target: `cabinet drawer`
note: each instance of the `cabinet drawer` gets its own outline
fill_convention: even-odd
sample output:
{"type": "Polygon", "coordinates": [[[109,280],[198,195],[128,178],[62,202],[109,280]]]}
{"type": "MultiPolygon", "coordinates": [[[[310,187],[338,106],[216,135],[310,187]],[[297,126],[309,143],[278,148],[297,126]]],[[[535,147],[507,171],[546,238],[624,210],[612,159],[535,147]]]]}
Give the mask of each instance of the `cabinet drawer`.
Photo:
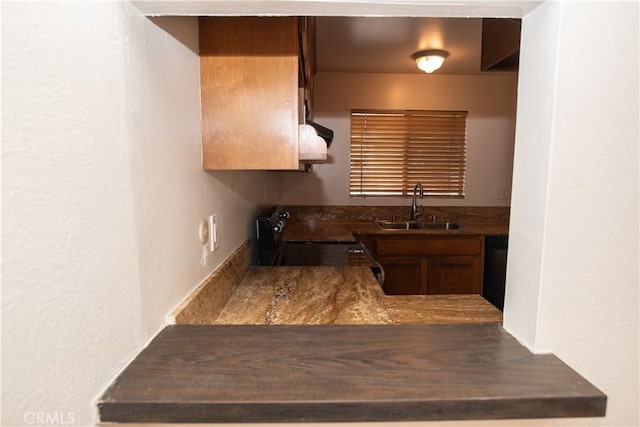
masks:
{"type": "Polygon", "coordinates": [[[400,256],[445,255],[476,255],[482,253],[483,239],[480,235],[475,237],[419,238],[413,239],[401,238],[377,239],[376,243],[378,256],[400,256]]]}

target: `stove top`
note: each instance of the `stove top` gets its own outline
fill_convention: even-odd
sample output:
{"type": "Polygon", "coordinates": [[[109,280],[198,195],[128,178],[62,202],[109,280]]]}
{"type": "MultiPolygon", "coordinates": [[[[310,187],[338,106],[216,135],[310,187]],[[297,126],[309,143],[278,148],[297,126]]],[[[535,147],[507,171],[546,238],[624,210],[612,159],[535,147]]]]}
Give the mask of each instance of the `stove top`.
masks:
{"type": "Polygon", "coordinates": [[[290,214],[279,206],[272,206],[256,218],[256,244],[258,248],[258,265],[271,266],[369,266],[381,286],[384,280],[384,272],[380,265],[360,242],[355,242],[284,241],[282,237],[286,224],[286,220],[290,218],[290,214]]]}

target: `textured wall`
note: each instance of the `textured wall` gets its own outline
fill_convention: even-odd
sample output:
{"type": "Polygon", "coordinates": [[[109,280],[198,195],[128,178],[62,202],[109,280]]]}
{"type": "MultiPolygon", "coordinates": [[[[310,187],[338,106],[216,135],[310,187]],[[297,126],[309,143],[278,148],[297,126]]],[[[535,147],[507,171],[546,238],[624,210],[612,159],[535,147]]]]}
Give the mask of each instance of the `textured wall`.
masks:
{"type": "Polygon", "coordinates": [[[127,2],[15,3],[3,3],[2,218],[2,425],[19,425],[32,421],[31,412],[43,412],[59,422],[70,422],[70,412],[75,425],[91,425],[94,421],[94,400],[124,366],[164,324],[166,314],[248,237],[257,204],[274,202],[278,181],[276,173],[236,172],[207,173],[201,170],[197,28],[196,18],[167,18],[148,20],[127,2]],[[202,267],[198,230],[200,219],[212,212],[221,214],[221,246],[202,267]]]}
{"type": "Polygon", "coordinates": [[[639,3],[598,3],[576,4],[568,2],[562,4],[555,112],[555,124],[551,147],[553,156],[549,172],[549,192],[545,233],[536,351],[553,352],[600,387],[611,397],[606,423],[622,425],[640,425],[639,349],[640,323],[639,315],[639,199],[640,195],[639,70],[640,35],[638,22],[639,3]],[[604,34],[589,31],[593,22],[610,30],[604,34]],[[597,59],[604,67],[593,67],[593,51],[601,52],[597,59]]]}
{"type": "Polygon", "coordinates": [[[639,240],[639,137],[638,54],[639,49],[638,2],[548,2],[524,18],[521,62],[524,70],[521,74],[515,161],[514,198],[512,203],[505,320],[505,327],[537,352],[552,352],[599,387],[609,398],[606,418],[575,421],[580,425],[639,425],[639,299],[638,244],[639,240]],[[595,62],[593,52],[599,52],[595,62]]]}
{"type": "Polygon", "coordinates": [[[545,222],[547,206],[548,178],[551,151],[550,144],[554,121],[554,93],[556,77],[555,70],[558,53],[557,48],[559,33],[559,8],[550,3],[536,9],[523,19],[521,39],[520,72],[518,94],[518,113],[514,159],[513,187],[507,280],[510,285],[505,294],[505,322],[518,337],[530,347],[534,347],[538,314],[543,241],[545,237],[545,222]]]}

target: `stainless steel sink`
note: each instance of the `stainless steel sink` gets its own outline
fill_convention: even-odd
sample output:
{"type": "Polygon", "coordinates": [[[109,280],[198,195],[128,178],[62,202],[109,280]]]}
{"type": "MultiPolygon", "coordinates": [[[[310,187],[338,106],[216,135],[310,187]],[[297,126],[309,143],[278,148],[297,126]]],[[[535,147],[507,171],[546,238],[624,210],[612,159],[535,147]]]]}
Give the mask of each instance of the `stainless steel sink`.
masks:
{"type": "Polygon", "coordinates": [[[448,230],[459,229],[463,228],[458,224],[456,223],[444,222],[418,222],[410,221],[398,222],[382,221],[378,221],[378,225],[383,229],[388,230],[412,230],[427,229],[448,230]]]}

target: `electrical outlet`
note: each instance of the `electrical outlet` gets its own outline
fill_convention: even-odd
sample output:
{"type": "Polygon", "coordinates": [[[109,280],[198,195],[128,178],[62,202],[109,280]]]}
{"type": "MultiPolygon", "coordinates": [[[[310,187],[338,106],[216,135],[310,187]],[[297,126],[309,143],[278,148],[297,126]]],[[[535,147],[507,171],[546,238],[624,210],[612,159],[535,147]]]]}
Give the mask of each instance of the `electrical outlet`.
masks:
{"type": "Polygon", "coordinates": [[[208,219],[209,231],[208,248],[210,252],[214,252],[218,248],[219,244],[219,239],[220,231],[218,214],[211,214],[208,219]]]}

